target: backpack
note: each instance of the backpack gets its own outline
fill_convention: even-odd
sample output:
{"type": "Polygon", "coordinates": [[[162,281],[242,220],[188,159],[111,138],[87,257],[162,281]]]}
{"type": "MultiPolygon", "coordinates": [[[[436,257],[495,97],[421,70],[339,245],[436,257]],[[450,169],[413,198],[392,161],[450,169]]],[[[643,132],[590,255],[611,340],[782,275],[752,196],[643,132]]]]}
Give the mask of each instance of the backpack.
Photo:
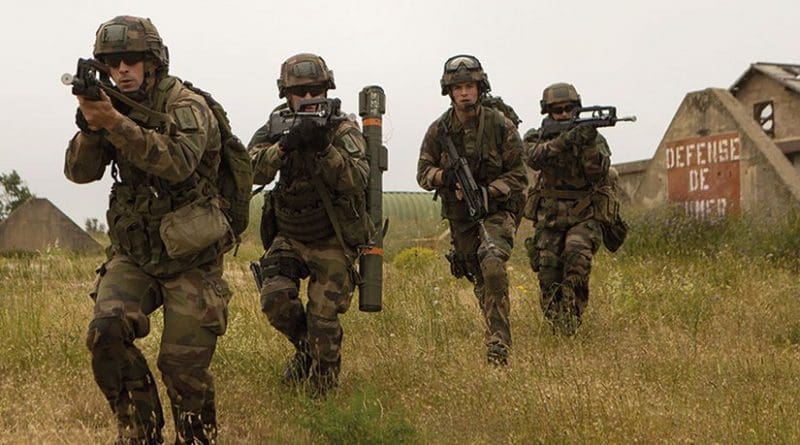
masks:
{"type": "Polygon", "coordinates": [[[518,115],[510,105],[506,104],[500,96],[493,96],[488,94],[480,100],[481,105],[490,108],[492,108],[500,112],[507,118],[512,121],[516,128],[522,121],[518,115]]]}
{"type": "Polygon", "coordinates": [[[210,94],[194,86],[189,81],[183,81],[183,85],[195,93],[202,96],[218,121],[221,139],[221,160],[219,168],[217,187],[221,195],[227,202],[229,206],[223,209],[238,240],[240,236],[248,226],[251,194],[253,181],[253,172],[250,157],[247,150],[238,137],[233,135],[227,114],[220,103],[215,100],[210,94]]]}

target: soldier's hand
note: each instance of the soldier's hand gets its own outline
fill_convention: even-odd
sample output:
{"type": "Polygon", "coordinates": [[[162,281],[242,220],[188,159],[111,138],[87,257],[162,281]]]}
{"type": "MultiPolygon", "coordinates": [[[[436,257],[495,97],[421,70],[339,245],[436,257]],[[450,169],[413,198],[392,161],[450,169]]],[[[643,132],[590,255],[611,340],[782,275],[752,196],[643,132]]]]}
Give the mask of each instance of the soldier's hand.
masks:
{"type": "Polygon", "coordinates": [[[281,139],[279,143],[281,148],[283,152],[287,153],[300,150],[304,144],[304,137],[301,131],[300,127],[302,122],[296,125],[285,135],[281,139]]]}
{"type": "Polygon", "coordinates": [[[597,130],[594,126],[586,124],[582,124],[566,132],[566,137],[572,147],[579,148],[590,144],[594,142],[598,134],[597,130]]]}
{"type": "Polygon", "coordinates": [[[91,128],[88,123],[80,108],[76,109],[75,121],[76,125],[82,132],[91,134],[98,133],[100,129],[96,128],[91,128]]]}
{"type": "Polygon", "coordinates": [[[330,144],[330,139],[328,129],[324,126],[313,120],[308,119],[300,123],[303,128],[302,134],[305,142],[305,150],[312,153],[323,152],[330,144]]]}
{"type": "Polygon", "coordinates": [[[448,165],[443,171],[442,177],[443,183],[443,187],[446,189],[455,191],[459,186],[456,171],[454,167],[448,165]]]}
{"type": "Polygon", "coordinates": [[[100,94],[100,100],[91,100],[82,96],[77,96],[79,103],[79,110],[84,117],[90,130],[109,129],[124,117],[114,108],[112,103],[108,96],[101,89],[100,94]]]}

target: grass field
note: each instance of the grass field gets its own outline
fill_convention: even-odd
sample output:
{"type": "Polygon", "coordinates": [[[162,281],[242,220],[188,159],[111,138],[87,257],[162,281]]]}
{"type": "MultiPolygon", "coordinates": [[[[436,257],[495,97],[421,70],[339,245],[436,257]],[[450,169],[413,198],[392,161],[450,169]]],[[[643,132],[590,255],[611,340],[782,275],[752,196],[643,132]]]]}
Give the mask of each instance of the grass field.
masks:
{"type": "MultiPolygon", "coordinates": [[[[589,307],[579,333],[571,339],[553,335],[539,313],[537,282],[523,255],[522,241],[531,229],[524,224],[510,265],[513,347],[510,367],[498,370],[485,364],[479,310],[467,282],[451,279],[441,252],[447,245],[419,244],[403,237],[403,227],[394,228],[388,243],[383,313],[359,313],[356,305],[342,317],[345,331],[341,388],[325,401],[314,401],[280,383],[279,374],[291,348],[266,322],[246,263],[261,252],[251,238],[226,265],[226,276],[234,292],[229,331],[220,341],[212,367],[216,380],[222,444],[301,443],[371,444],[428,443],[459,444],[542,443],[800,443],[800,305],[798,284],[800,224],[794,215],[778,226],[767,227],[742,221],[713,225],[697,224],[663,216],[637,216],[629,241],[616,256],[601,251],[594,264],[589,307]]],[[[30,256],[0,258],[0,443],[39,444],[109,443],[114,439],[113,419],[91,375],[83,336],[92,311],[87,292],[101,257],[76,257],[54,250],[30,256]]],[[[154,313],[154,333],[138,342],[153,367],[159,340],[160,312],[154,313]]],[[[167,442],[175,437],[168,426],[167,442]]]]}

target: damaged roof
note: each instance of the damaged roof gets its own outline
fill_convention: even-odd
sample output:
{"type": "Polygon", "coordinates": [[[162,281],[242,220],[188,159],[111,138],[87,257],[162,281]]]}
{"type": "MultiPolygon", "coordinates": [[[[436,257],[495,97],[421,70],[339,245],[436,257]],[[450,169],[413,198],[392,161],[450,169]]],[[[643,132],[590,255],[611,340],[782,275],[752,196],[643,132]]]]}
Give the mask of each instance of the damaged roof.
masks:
{"type": "Polygon", "coordinates": [[[743,84],[752,76],[754,72],[759,72],[777,81],[789,89],[800,94],[800,65],[796,64],[785,64],[762,62],[758,62],[750,65],[749,69],[729,88],[730,92],[735,95],[743,84]]]}

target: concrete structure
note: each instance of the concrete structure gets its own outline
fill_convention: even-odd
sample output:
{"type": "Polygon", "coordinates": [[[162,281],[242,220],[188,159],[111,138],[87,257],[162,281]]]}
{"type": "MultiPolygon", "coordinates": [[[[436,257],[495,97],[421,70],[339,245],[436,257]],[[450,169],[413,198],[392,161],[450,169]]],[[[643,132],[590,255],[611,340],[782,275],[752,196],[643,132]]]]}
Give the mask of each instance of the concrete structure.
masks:
{"type": "Polygon", "coordinates": [[[102,246],[47,199],[41,198],[30,198],[13,212],[0,225],[0,252],[33,252],[56,246],[66,250],[84,253],[96,253],[102,251],[102,246]]]}
{"type": "Polygon", "coordinates": [[[650,161],[651,160],[641,160],[615,164],[612,166],[617,170],[619,177],[617,184],[622,193],[620,197],[621,201],[625,204],[629,204],[636,191],[643,179],[650,161]]]}
{"type": "Polygon", "coordinates": [[[731,86],[730,91],[734,96],[751,114],[754,119],[792,163],[796,171],[800,174],[800,65],[757,62],[751,65],[747,71],[731,86]]]}
{"type": "Polygon", "coordinates": [[[748,110],[728,90],[711,88],[687,94],[680,106],[648,166],[643,178],[633,197],[632,205],[650,208],[671,204],[683,207],[688,215],[703,218],[722,216],[744,212],[770,218],[781,218],[789,208],[796,208],[800,199],[800,178],[788,159],[759,125],[748,110]]]}

